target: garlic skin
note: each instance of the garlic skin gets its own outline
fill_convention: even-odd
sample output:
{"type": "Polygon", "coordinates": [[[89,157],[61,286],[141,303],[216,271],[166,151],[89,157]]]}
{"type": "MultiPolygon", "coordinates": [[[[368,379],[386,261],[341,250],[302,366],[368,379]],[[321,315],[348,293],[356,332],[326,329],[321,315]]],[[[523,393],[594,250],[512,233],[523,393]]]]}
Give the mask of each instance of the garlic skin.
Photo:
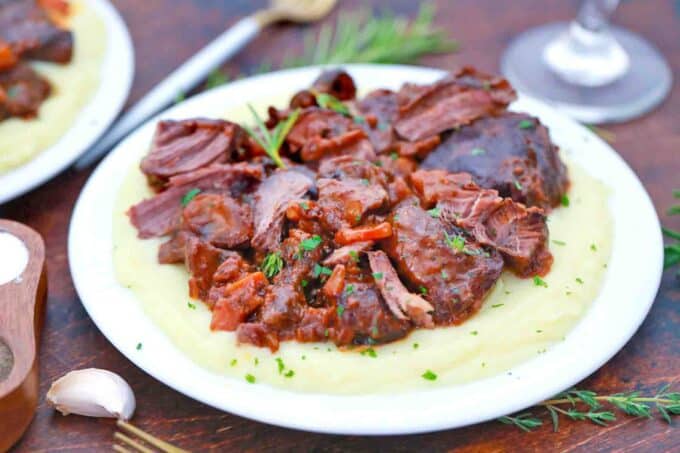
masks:
{"type": "Polygon", "coordinates": [[[64,415],[73,414],[95,417],[119,418],[125,420],[131,419],[136,406],[135,397],[128,383],[118,375],[103,369],[90,368],[70,372],[53,382],[46,396],[46,401],[64,415]]]}

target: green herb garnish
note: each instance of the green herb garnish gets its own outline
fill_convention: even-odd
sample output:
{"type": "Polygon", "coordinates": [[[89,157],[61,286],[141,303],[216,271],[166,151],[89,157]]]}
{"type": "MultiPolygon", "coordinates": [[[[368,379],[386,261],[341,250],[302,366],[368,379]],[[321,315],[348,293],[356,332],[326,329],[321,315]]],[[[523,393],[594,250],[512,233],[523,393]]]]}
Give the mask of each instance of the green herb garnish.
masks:
{"type": "Polygon", "coordinates": [[[187,303],[188,308],[195,310],[196,308],[196,304],[195,304],[190,301],[188,302],[187,303]]]}
{"type": "Polygon", "coordinates": [[[427,380],[433,381],[437,379],[437,375],[434,372],[430,370],[426,370],[425,373],[422,374],[421,377],[427,380]]]}
{"type": "Polygon", "coordinates": [[[523,187],[520,182],[516,179],[515,180],[514,178],[513,183],[516,189],[521,191],[523,188],[523,187]]]}
{"type": "Polygon", "coordinates": [[[547,288],[548,286],[547,282],[545,282],[542,278],[538,276],[534,276],[533,279],[534,285],[536,286],[543,287],[547,288]]]}
{"type": "Polygon", "coordinates": [[[256,382],[256,377],[251,374],[246,374],[245,377],[245,379],[248,383],[253,384],[256,382]]]}
{"type": "Polygon", "coordinates": [[[346,116],[350,116],[350,112],[347,106],[341,101],[333,96],[329,94],[323,93],[319,93],[315,96],[318,104],[321,108],[332,110],[336,112],[346,116]]]}
{"type": "Polygon", "coordinates": [[[348,295],[352,294],[354,292],[354,288],[355,289],[353,284],[347,284],[345,288],[345,293],[348,295]]]}
{"type": "Polygon", "coordinates": [[[348,253],[351,258],[354,262],[358,262],[359,261],[359,257],[358,252],[354,250],[350,250],[348,253]]]}
{"type": "Polygon", "coordinates": [[[568,207],[570,204],[570,200],[568,196],[569,195],[564,194],[561,198],[561,205],[565,207],[568,207]]]}
{"type": "Polygon", "coordinates": [[[381,272],[375,272],[377,273],[372,273],[373,278],[376,280],[381,280],[383,277],[383,273],[381,272]]]}
{"type": "Polygon", "coordinates": [[[343,314],[345,310],[345,307],[341,305],[338,305],[336,309],[338,317],[341,317],[343,314]]]}
{"type": "Polygon", "coordinates": [[[192,188],[194,189],[189,190],[183,197],[181,201],[181,205],[184,207],[188,205],[201,191],[201,189],[196,188],[192,188]]]}
{"type": "Polygon", "coordinates": [[[528,119],[523,119],[518,123],[518,127],[521,129],[530,129],[534,128],[535,125],[533,121],[528,119]]]}
{"type": "Polygon", "coordinates": [[[321,244],[322,240],[319,235],[315,235],[311,238],[303,239],[300,243],[299,247],[301,252],[308,251],[312,251],[318,247],[321,244]]]}
{"type": "Polygon", "coordinates": [[[312,274],[314,278],[318,278],[321,275],[332,275],[332,271],[331,269],[324,266],[320,265],[317,263],[315,263],[312,274]]]}
{"type": "Polygon", "coordinates": [[[445,238],[445,243],[452,249],[458,251],[463,251],[465,247],[465,240],[462,235],[449,235],[445,230],[444,234],[445,238]]]}
{"type": "Polygon", "coordinates": [[[281,256],[281,253],[277,251],[277,252],[267,254],[265,258],[262,263],[261,268],[263,272],[267,278],[271,278],[278,274],[284,266],[284,262],[281,256]]]}
{"type": "Polygon", "coordinates": [[[470,152],[471,155],[474,156],[478,156],[483,155],[486,153],[485,149],[477,147],[474,147],[470,152]]]}
{"type": "Polygon", "coordinates": [[[557,245],[564,246],[566,246],[566,242],[559,240],[552,240],[553,243],[557,245]]]}
{"type": "Polygon", "coordinates": [[[140,341],[138,344],[137,342],[136,349],[137,351],[138,349],[138,351],[142,349],[142,344],[140,341]]]}
{"type": "Polygon", "coordinates": [[[299,117],[300,111],[298,108],[290,114],[287,119],[278,123],[275,128],[271,131],[266,127],[263,121],[251,105],[247,105],[256,122],[257,126],[257,132],[252,129],[248,126],[243,126],[250,136],[264,149],[266,153],[274,162],[280,168],[287,168],[281,158],[279,152],[282,145],[286,137],[299,117]]]}
{"type": "Polygon", "coordinates": [[[372,358],[377,358],[377,354],[375,350],[373,348],[369,348],[360,352],[361,355],[367,355],[372,358]]]}
{"type": "Polygon", "coordinates": [[[441,208],[437,207],[436,207],[427,211],[427,212],[431,217],[435,218],[439,218],[439,217],[441,213],[441,208]]]}

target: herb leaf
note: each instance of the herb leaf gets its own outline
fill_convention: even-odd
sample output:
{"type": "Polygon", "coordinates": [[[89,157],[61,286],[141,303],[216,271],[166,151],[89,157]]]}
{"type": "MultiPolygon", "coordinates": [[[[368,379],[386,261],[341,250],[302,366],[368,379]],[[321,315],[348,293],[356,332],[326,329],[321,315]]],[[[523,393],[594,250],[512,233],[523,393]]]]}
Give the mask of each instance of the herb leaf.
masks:
{"type": "Polygon", "coordinates": [[[201,190],[197,188],[192,188],[194,189],[189,190],[183,197],[181,201],[181,205],[184,207],[188,205],[201,191],[201,190]]]}
{"type": "Polygon", "coordinates": [[[267,254],[265,258],[262,263],[261,268],[263,272],[267,278],[271,278],[278,274],[284,266],[284,262],[281,256],[281,253],[277,251],[277,252],[267,254]]]}
{"type": "Polygon", "coordinates": [[[264,149],[266,153],[274,162],[280,168],[287,168],[281,158],[279,152],[283,142],[297,120],[301,111],[297,109],[290,114],[286,120],[279,122],[272,132],[265,125],[262,119],[249,103],[248,107],[257,125],[257,132],[248,126],[243,126],[249,135],[264,149]]]}

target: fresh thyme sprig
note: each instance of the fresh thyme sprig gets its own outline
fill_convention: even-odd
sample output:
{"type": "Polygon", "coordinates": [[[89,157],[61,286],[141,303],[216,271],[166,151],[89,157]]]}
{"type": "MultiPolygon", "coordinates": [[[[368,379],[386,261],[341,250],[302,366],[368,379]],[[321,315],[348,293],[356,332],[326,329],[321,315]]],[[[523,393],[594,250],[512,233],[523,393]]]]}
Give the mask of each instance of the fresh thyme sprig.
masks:
{"type": "MultiPolygon", "coordinates": [[[[665,235],[676,242],[665,246],[664,249],[664,268],[667,269],[680,263],[680,231],[678,231],[663,227],[662,230],[665,235]]],[[[668,209],[667,214],[670,215],[680,215],[680,204],[677,204],[668,209]]],[[[680,199],[680,189],[677,189],[672,192],[675,199],[680,199]]],[[[680,278],[680,269],[676,274],[680,278]]]]}
{"type": "Polygon", "coordinates": [[[250,104],[247,105],[256,122],[257,126],[257,132],[247,126],[243,126],[250,136],[264,149],[266,153],[274,162],[280,168],[287,168],[281,158],[279,152],[284,140],[297,120],[300,113],[298,108],[290,114],[286,120],[280,121],[272,131],[268,129],[261,118],[250,104]]]}
{"type": "Polygon", "coordinates": [[[448,53],[458,50],[458,43],[448,38],[444,32],[433,25],[435,9],[431,3],[422,4],[415,20],[410,25],[407,18],[396,16],[388,12],[375,18],[365,9],[352,13],[341,13],[334,25],[324,25],[318,34],[312,33],[305,37],[303,56],[286,58],[283,67],[295,67],[316,64],[338,64],[351,62],[366,63],[410,63],[427,54],[448,53]]]}
{"type": "MultiPolygon", "coordinates": [[[[668,392],[670,384],[664,386],[652,397],[641,396],[639,392],[620,393],[609,395],[598,395],[595,391],[573,389],[560,393],[552,399],[541,402],[537,406],[545,409],[550,416],[553,427],[553,431],[557,432],[559,428],[559,420],[561,415],[576,421],[583,421],[587,420],[602,426],[617,419],[613,410],[602,410],[604,404],[610,405],[613,409],[618,410],[630,416],[642,418],[651,418],[654,408],[666,422],[671,423],[671,415],[680,415],[680,392],[668,392]]],[[[502,423],[514,425],[525,431],[530,431],[543,425],[543,421],[539,418],[533,416],[532,412],[526,412],[513,416],[505,416],[498,419],[502,423]]]]}

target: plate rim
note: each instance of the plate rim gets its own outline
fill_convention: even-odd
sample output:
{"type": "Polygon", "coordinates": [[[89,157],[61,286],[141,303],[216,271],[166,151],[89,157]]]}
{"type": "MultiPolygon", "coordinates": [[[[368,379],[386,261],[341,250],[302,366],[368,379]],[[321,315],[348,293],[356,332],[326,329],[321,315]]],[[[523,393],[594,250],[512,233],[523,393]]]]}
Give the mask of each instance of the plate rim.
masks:
{"type": "MultiPolygon", "coordinates": [[[[572,350],[578,350],[569,336],[593,315],[596,303],[600,301],[614,266],[610,266],[599,295],[586,313],[568,335],[568,340],[550,348],[548,353],[512,368],[513,376],[500,375],[457,386],[408,392],[385,399],[385,395],[332,395],[313,393],[307,394],[261,385],[253,386],[229,377],[218,376],[206,370],[191,370],[204,378],[216,377],[229,393],[227,400],[221,392],[218,399],[195,386],[187,385],[180,377],[169,375],[163,364],[146,354],[135,350],[134,344],[114,332],[101,315],[93,296],[99,289],[96,281],[88,281],[88,266],[83,266],[83,254],[79,254],[78,238],[87,231],[87,200],[95,195],[94,188],[100,176],[113,171],[113,161],[125,159],[126,149],[150,133],[158,118],[171,117],[201,104],[210,96],[223,96],[252,85],[276,85],[276,79],[310,80],[325,66],[314,66],[273,72],[243,79],[197,95],[153,118],[129,136],[99,165],[86,184],[76,204],[70,226],[68,245],[69,261],[75,287],[86,310],[104,336],[126,357],[150,375],[181,393],[218,409],[251,419],[279,426],[323,433],[365,435],[415,434],[459,427],[492,419],[533,405],[575,384],[597,370],[620,350],[634,334],[644,320],[656,296],[662,273],[662,241],[659,220],[650,198],[639,179],[621,157],[611,147],[590,131],[541,102],[526,98],[521,101],[540,107],[544,113],[577,130],[604,151],[607,160],[627,178],[638,204],[647,213],[642,217],[644,230],[649,234],[645,249],[638,250],[649,262],[644,278],[635,287],[643,299],[635,309],[635,316],[623,319],[626,327],[586,350],[597,355],[586,361],[567,356],[556,362],[568,342],[572,350]],[[371,407],[351,408],[364,404],[397,400],[411,409],[424,401],[437,402],[444,396],[459,395],[477,391],[492,382],[502,384],[504,389],[490,388],[485,392],[486,398],[499,402],[491,405],[480,402],[473,406],[463,399],[455,401],[473,412],[467,417],[456,417],[438,406],[433,418],[417,417],[401,420],[397,415],[371,407]],[[568,364],[578,369],[554,382],[547,382],[525,373],[550,357],[561,369],[570,370],[568,364]],[[294,402],[298,408],[316,408],[315,416],[301,417],[292,410],[281,409],[282,404],[271,404],[272,400],[277,403],[294,402]],[[264,411],[253,403],[267,401],[264,411]],[[527,388],[533,391],[529,397],[519,393],[527,388]],[[520,396],[507,397],[508,390],[517,392],[520,396]],[[338,415],[338,406],[344,410],[338,415]]],[[[445,74],[441,69],[394,65],[341,64],[349,73],[362,72],[390,71],[404,74],[402,81],[413,80],[415,75],[432,78],[445,74]]],[[[614,237],[610,264],[614,264],[615,244],[619,238],[614,237]]],[[[279,84],[278,91],[298,88],[293,85],[282,88],[279,84]]],[[[130,158],[125,168],[126,173],[134,162],[130,158]]],[[[612,211],[614,225],[620,222],[612,211]]],[[[117,194],[118,184],[111,191],[117,194]]],[[[178,347],[170,345],[181,355],[178,347]]]]}
{"type": "Polygon", "coordinates": [[[88,101],[81,107],[72,124],[68,127],[54,144],[43,150],[38,152],[26,162],[5,172],[0,174],[0,205],[21,196],[47,182],[69,166],[89,149],[113,122],[123,108],[131,89],[135,70],[134,49],[129,31],[121,15],[109,0],[83,0],[93,9],[103,22],[107,33],[106,53],[101,65],[99,86],[88,101]],[[99,120],[94,121],[88,119],[94,112],[99,120]],[[115,74],[107,69],[116,68],[115,74]],[[75,139],[76,146],[71,145],[75,139]]]}

